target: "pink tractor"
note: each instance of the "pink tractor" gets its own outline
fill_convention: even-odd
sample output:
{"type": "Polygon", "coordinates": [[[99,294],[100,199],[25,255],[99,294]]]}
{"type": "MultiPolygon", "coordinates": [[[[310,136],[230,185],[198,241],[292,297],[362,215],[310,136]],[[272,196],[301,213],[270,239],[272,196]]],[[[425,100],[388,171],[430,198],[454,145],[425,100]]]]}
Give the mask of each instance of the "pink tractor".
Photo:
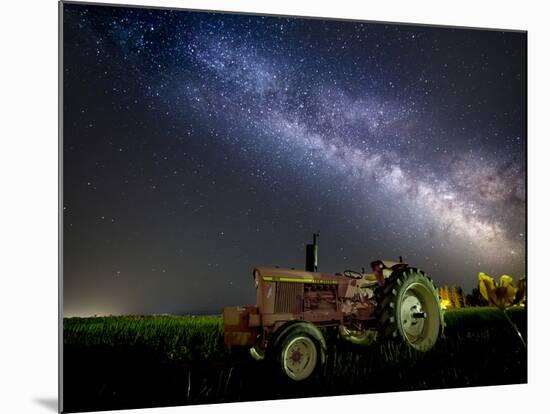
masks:
{"type": "Polygon", "coordinates": [[[224,341],[227,346],[248,346],[254,359],[270,358],[290,380],[300,381],[309,378],[324,364],[326,357],[326,344],[321,327],[338,327],[339,337],[357,344],[369,344],[378,339],[391,339],[401,341],[418,351],[429,351],[443,332],[444,322],[438,294],[431,279],[425,273],[402,262],[391,262],[379,260],[371,262],[372,274],[348,270],[342,273],[328,274],[317,272],[317,233],[313,243],[306,246],[306,271],[292,269],[263,267],[254,269],[253,274],[256,292],[256,306],[226,307],[223,312],[224,326],[224,341]]]}

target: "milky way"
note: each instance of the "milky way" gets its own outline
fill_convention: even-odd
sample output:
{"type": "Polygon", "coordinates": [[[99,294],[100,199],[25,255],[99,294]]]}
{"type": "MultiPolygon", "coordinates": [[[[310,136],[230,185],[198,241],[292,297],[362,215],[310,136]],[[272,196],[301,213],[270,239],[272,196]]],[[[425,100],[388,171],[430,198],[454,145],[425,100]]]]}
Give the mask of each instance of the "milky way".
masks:
{"type": "Polygon", "coordinates": [[[353,22],[71,5],[65,7],[65,113],[65,237],[72,245],[65,251],[66,313],[216,311],[227,304],[251,302],[248,273],[254,265],[275,264],[302,267],[303,244],[313,231],[321,230],[321,269],[329,272],[362,267],[375,258],[404,256],[406,260],[429,271],[440,284],[458,284],[469,290],[474,286],[478,270],[523,276],[525,269],[525,35],[520,33],[391,25],[353,22]],[[206,293],[212,282],[224,288],[212,295],[206,293]],[[84,254],[93,250],[94,261],[84,254]]]}

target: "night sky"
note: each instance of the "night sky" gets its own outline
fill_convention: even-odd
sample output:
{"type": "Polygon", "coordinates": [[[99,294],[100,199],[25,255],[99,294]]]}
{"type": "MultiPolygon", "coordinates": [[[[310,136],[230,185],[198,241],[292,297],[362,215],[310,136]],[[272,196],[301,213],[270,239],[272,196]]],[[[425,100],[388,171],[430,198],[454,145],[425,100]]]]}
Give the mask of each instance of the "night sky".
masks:
{"type": "Polygon", "coordinates": [[[438,285],[461,285],[467,293],[476,285],[479,270],[497,276],[505,273],[517,278],[525,275],[526,149],[526,33],[442,28],[279,17],[270,17],[64,4],[63,19],[63,100],[64,315],[219,313],[224,306],[255,303],[255,293],[251,273],[254,266],[304,267],[305,246],[314,231],[320,231],[320,271],[333,272],[365,267],[376,258],[403,259],[429,273],[438,285]]]}

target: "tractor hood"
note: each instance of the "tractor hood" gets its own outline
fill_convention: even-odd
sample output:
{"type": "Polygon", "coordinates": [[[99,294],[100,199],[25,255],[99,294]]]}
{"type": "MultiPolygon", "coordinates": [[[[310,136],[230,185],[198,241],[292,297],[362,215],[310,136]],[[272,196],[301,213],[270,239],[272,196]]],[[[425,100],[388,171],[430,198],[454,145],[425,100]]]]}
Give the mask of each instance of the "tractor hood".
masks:
{"type": "Polygon", "coordinates": [[[304,283],[336,283],[342,280],[347,280],[344,276],[337,274],[329,274],[317,272],[311,272],[293,269],[272,267],[260,267],[254,269],[254,278],[258,277],[265,281],[299,282],[304,283]]]}

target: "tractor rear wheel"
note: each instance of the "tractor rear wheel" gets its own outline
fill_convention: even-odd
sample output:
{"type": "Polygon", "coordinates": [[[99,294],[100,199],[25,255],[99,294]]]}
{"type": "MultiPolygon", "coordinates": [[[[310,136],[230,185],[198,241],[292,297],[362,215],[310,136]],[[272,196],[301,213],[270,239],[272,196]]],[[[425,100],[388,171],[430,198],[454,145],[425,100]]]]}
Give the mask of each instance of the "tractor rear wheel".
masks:
{"type": "Polygon", "coordinates": [[[422,271],[412,268],[406,268],[395,270],[378,292],[377,314],[378,318],[379,333],[382,338],[395,339],[400,340],[418,351],[427,351],[434,346],[444,327],[443,314],[440,305],[438,293],[431,280],[422,271]]]}

